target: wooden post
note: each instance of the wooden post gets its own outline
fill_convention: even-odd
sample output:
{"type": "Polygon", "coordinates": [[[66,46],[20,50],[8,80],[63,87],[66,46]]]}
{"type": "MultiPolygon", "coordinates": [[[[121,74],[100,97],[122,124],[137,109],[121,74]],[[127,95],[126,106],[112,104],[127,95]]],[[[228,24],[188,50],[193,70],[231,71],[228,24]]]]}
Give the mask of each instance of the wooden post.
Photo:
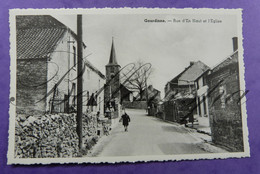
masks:
{"type": "Polygon", "coordinates": [[[81,153],[82,147],[82,85],[83,87],[82,81],[83,83],[82,76],[82,59],[83,55],[82,46],[83,46],[82,41],[82,15],[77,15],[77,37],[78,35],[77,42],[78,51],[77,49],[78,56],[78,60],[77,75],[78,75],[77,80],[77,131],[79,139],[79,150],[81,153]]]}
{"type": "Polygon", "coordinates": [[[56,93],[57,85],[56,83],[54,86],[54,88],[53,95],[51,107],[51,115],[53,113],[54,107],[54,102],[56,93]]]}

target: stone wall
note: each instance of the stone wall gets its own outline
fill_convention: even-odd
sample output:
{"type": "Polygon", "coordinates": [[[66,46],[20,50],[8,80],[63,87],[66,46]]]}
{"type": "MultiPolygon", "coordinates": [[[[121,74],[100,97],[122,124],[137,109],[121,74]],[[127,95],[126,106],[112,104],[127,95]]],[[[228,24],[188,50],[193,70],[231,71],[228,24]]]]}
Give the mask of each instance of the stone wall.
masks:
{"type": "Polygon", "coordinates": [[[123,101],[122,105],[124,105],[122,106],[126,108],[137,109],[147,109],[147,102],[145,101],[132,101],[134,102],[127,101],[123,101]]]}
{"type": "MultiPolygon", "coordinates": [[[[44,158],[71,157],[75,157],[79,155],[78,144],[78,136],[76,132],[76,114],[67,114],[62,113],[58,114],[52,115],[29,116],[19,114],[16,118],[15,135],[15,158],[44,158]]],[[[103,135],[103,122],[97,122],[96,115],[92,114],[83,115],[83,146],[85,151],[89,150],[98,140],[100,135],[103,135]],[[97,134],[97,130],[99,130],[99,136],[97,134]]]]}
{"type": "Polygon", "coordinates": [[[16,96],[16,109],[17,113],[22,113],[20,114],[26,113],[28,114],[43,113],[45,112],[46,102],[45,96],[47,92],[47,59],[45,58],[43,59],[18,59],[17,62],[17,76],[16,83],[17,81],[16,96]]]}
{"type": "Polygon", "coordinates": [[[227,147],[231,151],[243,151],[243,135],[242,128],[241,107],[239,102],[240,96],[239,89],[240,91],[239,82],[238,62],[234,62],[224,66],[222,68],[214,72],[207,77],[209,88],[209,114],[212,137],[213,142],[216,144],[227,147]],[[224,81],[218,85],[218,84],[222,80],[224,81]]]}

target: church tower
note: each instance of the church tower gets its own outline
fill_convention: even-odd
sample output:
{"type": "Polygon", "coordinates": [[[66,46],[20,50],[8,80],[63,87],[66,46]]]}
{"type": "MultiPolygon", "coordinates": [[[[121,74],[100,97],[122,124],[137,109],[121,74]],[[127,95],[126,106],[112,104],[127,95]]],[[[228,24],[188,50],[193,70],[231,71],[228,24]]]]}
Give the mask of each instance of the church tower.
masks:
{"type": "Polygon", "coordinates": [[[108,64],[106,66],[106,84],[104,94],[105,92],[105,111],[107,111],[111,112],[111,115],[112,119],[115,118],[119,117],[120,113],[120,101],[121,97],[120,90],[120,72],[119,72],[121,67],[120,66],[117,62],[114,44],[114,42],[112,38],[112,43],[110,55],[108,64]]]}

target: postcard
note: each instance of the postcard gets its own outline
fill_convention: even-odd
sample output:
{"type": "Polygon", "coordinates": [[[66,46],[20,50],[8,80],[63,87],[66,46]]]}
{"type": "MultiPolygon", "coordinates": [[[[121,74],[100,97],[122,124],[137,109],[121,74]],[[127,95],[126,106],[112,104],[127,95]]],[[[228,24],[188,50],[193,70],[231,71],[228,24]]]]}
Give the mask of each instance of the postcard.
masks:
{"type": "Polygon", "coordinates": [[[118,8],[105,8],[102,9],[10,9],[10,71],[11,77],[10,84],[9,135],[8,164],[91,163],[105,163],[167,161],[250,157],[249,150],[246,105],[246,93],[244,75],[242,23],[242,9],[200,9],[118,8]]]}

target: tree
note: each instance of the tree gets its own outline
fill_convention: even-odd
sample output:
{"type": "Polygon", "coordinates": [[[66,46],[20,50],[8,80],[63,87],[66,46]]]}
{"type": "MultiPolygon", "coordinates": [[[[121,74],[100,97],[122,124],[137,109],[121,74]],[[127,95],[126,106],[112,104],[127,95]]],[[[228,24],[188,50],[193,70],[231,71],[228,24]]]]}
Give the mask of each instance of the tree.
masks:
{"type": "Polygon", "coordinates": [[[125,76],[126,80],[125,86],[129,89],[138,93],[137,98],[138,100],[142,100],[145,99],[144,92],[147,87],[147,81],[148,81],[151,74],[152,74],[153,70],[150,63],[145,63],[140,60],[136,62],[134,67],[130,70],[128,69],[127,73],[125,72],[121,73],[123,74],[123,79],[125,76]]]}

